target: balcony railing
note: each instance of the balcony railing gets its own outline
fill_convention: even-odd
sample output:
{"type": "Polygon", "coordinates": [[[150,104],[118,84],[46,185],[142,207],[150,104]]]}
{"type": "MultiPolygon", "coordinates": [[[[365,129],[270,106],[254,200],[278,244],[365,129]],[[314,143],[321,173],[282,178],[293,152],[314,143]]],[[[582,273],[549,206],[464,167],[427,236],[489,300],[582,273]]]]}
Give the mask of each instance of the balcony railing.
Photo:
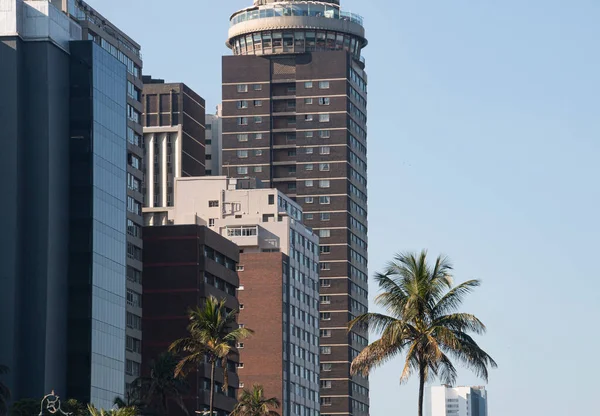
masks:
{"type": "Polygon", "coordinates": [[[362,16],[354,13],[342,11],[338,8],[322,4],[296,3],[287,5],[272,5],[262,6],[258,9],[243,11],[233,16],[230,21],[231,26],[250,20],[261,19],[275,17],[300,16],[328,18],[349,21],[364,26],[364,22],[362,16]]]}

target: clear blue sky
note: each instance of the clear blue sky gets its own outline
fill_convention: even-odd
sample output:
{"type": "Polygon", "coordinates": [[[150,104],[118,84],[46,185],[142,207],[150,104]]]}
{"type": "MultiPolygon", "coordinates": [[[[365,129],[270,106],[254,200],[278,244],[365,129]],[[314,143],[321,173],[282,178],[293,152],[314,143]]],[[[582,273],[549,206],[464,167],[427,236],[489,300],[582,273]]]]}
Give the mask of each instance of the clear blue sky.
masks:
{"type": "MultiPolygon", "coordinates": [[[[492,373],[489,385],[490,416],[555,416],[596,414],[599,360],[595,358],[600,340],[598,329],[600,276],[593,262],[599,246],[600,110],[600,55],[598,51],[600,4],[598,0],[409,1],[375,0],[342,0],[345,9],[363,14],[370,43],[365,53],[369,78],[369,231],[371,275],[398,251],[428,248],[432,255],[442,252],[454,259],[457,280],[480,278],[484,283],[463,308],[479,315],[490,331],[480,342],[501,365],[492,373]]],[[[230,13],[250,4],[252,0],[89,0],[91,4],[143,45],[145,73],[173,81],[183,81],[205,97],[210,111],[220,100],[221,55],[229,53],[224,45],[230,13]]],[[[373,373],[371,388],[371,416],[416,415],[417,383],[399,386],[400,362],[373,373]]],[[[479,383],[467,370],[460,372],[459,384],[479,383]]]]}

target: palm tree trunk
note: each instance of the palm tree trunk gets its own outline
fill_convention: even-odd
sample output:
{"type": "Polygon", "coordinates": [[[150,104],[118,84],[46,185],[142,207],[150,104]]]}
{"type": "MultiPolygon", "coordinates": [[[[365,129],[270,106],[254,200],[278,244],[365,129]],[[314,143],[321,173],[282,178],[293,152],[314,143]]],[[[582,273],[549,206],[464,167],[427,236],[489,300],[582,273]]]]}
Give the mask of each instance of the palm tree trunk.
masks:
{"type": "Polygon", "coordinates": [[[419,395],[418,412],[418,416],[423,416],[423,409],[424,395],[425,373],[425,366],[422,364],[420,364],[419,373],[419,395]]]}
{"type": "Polygon", "coordinates": [[[213,416],[213,410],[215,391],[214,387],[215,381],[215,374],[216,362],[213,360],[211,360],[211,378],[210,397],[209,416],[213,416]]]}

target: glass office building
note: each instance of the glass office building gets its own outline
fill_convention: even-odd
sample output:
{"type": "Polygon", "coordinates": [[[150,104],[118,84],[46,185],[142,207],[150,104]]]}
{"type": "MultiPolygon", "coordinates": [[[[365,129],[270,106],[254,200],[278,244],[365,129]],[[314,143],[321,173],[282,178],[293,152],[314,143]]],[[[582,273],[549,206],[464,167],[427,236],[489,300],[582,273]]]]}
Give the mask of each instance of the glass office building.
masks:
{"type": "Polygon", "coordinates": [[[68,375],[67,380],[69,396],[105,409],[112,408],[114,397],[124,397],[125,355],[127,236],[127,206],[135,202],[127,196],[127,68],[123,63],[92,41],[71,42],[71,76],[70,99],[71,115],[70,144],[71,194],[70,198],[71,220],[70,234],[68,375]]]}

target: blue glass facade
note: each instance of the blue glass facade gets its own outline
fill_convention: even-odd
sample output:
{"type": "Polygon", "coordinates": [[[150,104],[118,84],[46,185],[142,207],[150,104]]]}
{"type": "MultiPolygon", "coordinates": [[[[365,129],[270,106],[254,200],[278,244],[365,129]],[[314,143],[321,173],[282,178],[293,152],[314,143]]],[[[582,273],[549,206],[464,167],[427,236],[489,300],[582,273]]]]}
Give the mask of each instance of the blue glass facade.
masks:
{"type": "Polygon", "coordinates": [[[107,409],[112,408],[114,397],[124,397],[126,296],[126,268],[127,138],[126,104],[127,68],[120,61],[91,41],[71,43],[71,178],[71,209],[72,213],[69,306],[69,367],[68,374],[69,396],[85,401],[89,401],[97,407],[107,409]]]}

